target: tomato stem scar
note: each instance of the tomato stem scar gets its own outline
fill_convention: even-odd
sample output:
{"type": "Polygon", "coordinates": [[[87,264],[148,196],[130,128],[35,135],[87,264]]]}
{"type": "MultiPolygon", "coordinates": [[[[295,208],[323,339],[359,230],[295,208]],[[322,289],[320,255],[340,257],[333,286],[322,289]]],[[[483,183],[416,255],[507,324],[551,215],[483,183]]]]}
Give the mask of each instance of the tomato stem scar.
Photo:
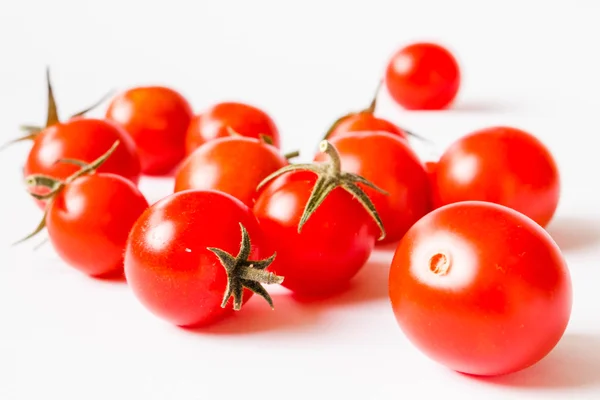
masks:
{"type": "Polygon", "coordinates": [[[443,252],[438,252],[430,258],[430,262],[429,267],[430,270],[437,275],[441,275],[442,276],[446,275],[449,271],[451,266],[451,260],[450,255],[443,252]]]}

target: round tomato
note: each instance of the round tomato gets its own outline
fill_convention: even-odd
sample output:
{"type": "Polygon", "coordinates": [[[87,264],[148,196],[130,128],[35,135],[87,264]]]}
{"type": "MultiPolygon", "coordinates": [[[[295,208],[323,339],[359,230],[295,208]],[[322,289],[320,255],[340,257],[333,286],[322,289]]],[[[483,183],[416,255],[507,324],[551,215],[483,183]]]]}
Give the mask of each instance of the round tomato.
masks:
{"type": "Polygon", "coordinates": [[[123,255],[129,231],[136,220],[149,205],[142,194],[132,182],[118,175],[106,173],[97,173],[80,177],[65,185],[49,203],[47,211],[46,223],[49,239],[57,253],[66,263],[91,276],[103,276],[123,272],[123,255]]]}
{"type": "Polygon", "coordinates": [[[563,335],[570,318],[572,303],[572,289],[569,271],[558,247],[546,231],[529,218],[509,208],[488,202],[468,201],[442,207],[428,214],[413,226],[400,242],[393,258],[389,276],[389,295],[397,322],[410,341],[430,358],[456,371],[477,375],[498,375],[514,372],[533,365],[551,351],[563,335]]]}
{"type": "Polygon", "coordinates": [[[179,93],[170,88],[158,86],[147,86],[133,88],[123,92],[114,98],[109,105],[106,114],[106,118],[120,124],[131,136],[135,142],[141,159],[142,172],[151,175],[162,175],[171,172],[185,156],[185,135],[193,114],[192,108],[186,99],[179,93]]]}
{"type": "Polygon", "coordinates": [[[276,148],[257,139],[245,137],[226,137],[208,142],[196,149],[179,167],[175,178],[175,192],[191,189],[219,190],[232,195],[248,206],[252,207],[257,187],[260,182],[270,174],[287,165],[288,161],[276,148]]]}
{"type": "Polygon", "coordinates": [[[286,278],[282,285],[302,296],[327,295],[342,289],[367,261],[378,237],[385,238],[385,231],[375,208],[366,194],[355,183],[360,182],[373,185],[358,175],[341,171],[339,154],[329,142],[323,141],[320,149],[330,155],[330,163],[290,165],[266,178],[254,206],[253,210],[265,232],[267,242],[278,255],[271,269],[286,278]],[[375,219],[380,227],[372,223],[370,219],[375,219]]]}
{"type": "Polygon", "coordinates": [[[549,150],[535,137],[519,129],[499,126],[476,131],[458,140],[445,151],[436,166],[434,190],[434,196],[439,206],[465,200],[477,200],[493,202],[512,208],[528,216],[542,226],[546,226],[552,218],[558,205],[560,193],[560,179],[557,166],[549,150]]]}
{"type": "MultiPolygon", "coordinates": [[[[89,163],[104,154],[117,140],[120,144],[108,160],[98,168],[98,172],[112,173],[122,176],[137,185],[140,177],[140,162],[134,143],[124,130],[116,125],[105,120],[82,118],[74,118],[62,123],[57,123],[46,128],[35,135],[33,145],[28,154],[23,170],[25,176],[36,174],[48,175],[56,179],[64,180],[79,170],[80,166],[58,161],[64,159],[74,159],[89,163]]],[[[43,194],[48,192],[46,188],[40,187],[33,190],[37,193],[43,194]]],[[[37,201],[38,205],[42,208],[46,207],[44,201],[37,201]]]]}
{"type": "MultiPolygon", "coordinates": [[[[391,133],[367,131],[362,133],[350,133],[332,140],[331,142],[339,152],[343,170],[360,175],[387,192],[387,196],[367,186],[362,187],[366,193],[370,197],[382,220],[386,233],[386,238],[380,243],[397,242],[414,223],[431,210],[430,191],[430,183],[423,165],[416,154],[411,150],[406,141],[391,133]]],[[[322,161],[326,158],[322,152],[315,157],[315,161],[322,161]]]]}
{"type": "Polygon", "coordinates": [[[232,196],[218,191],[187,190],[173,194],[155,203],[140,217],[131,230],[125,254],[125,272],[127,280],[138,300],[153,314],[175,325],[191,327],[202,326],[215,322],[234,310],[238,310],[255,292],[263,297],[272,305],[271,299],[260,283],[280,283],[282,279],[266,271],[273,258],[259,260],[268,255],[265,251],[263,235],[257,221],[248,207],[232,196]],[[230,296],[234,297],[232,309],[231,305],[230,296]]]}
{"type": "Polygon", "coordinates": [[[237,102],[223,102],[217,104],[198,115],[193,118],[186,135],[186,153],[190,154],[201,145],[211,140],[221,137],[227,137],[231,135],[231,130],[242,136],[255,138],[259,138],[263,135],[268,137],[274,146],[280,148],[280,136],[277,128],[271,117],[261,110],[251,105],[237,102]]]}
{"type": "Polygon", "coordinates": [[[86,118],[74,118],[62,123],[58,123],[42,130],[35,138],[24,167],[25,176],[33,174],[44,174],[63,180],[79,170],[79,166],[68,163],[58,162],[62,159],[74,159],[89,163],[101,156],[117,141],[121,142],[112,155],[99,167],[98,172],[113,173],[122,176],[137,185],[140,177],[140,161],[136,151],[135,144],[123,129],[116,125],[105,120],[86,118]]]}
{"type": "Polygon", "coordinates": [[[388,91],[395,102],[406,109],[413,110],[432,110],[446,108],[455,98],[459,89],[461,78],[459,66],[457,61],[450,51],[437,44],[431,43],[414,43],[399,50],[391,58],[386,69],[385,82],[388,91]]]}

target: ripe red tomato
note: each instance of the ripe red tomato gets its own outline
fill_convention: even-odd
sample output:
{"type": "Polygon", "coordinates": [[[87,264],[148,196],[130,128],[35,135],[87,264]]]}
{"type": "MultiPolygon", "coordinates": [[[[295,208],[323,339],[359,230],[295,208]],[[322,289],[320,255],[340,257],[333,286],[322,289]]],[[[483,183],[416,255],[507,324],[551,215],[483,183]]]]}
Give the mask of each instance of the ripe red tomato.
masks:
{"type": "Polygon", "coordinates": [[[188,155],[201,145],[211,140],[221,137],[226,137],[230,136],[230,130],[236,131],[239,135],[247,137],[258,138],[262,135],[268,136],[275,147],[280,148],[280,136],[277,128],[271,117],[261,110],[251,105],[237,102],[223,102],[217,104],[198,115],[193,118],[186,135],[186,152],[188,155]]]}
{"type": "MultiPolygon", "coordinates": [[[[23,169],[24,175],[41,174],[50,176],[57,179],[64,180],[81,168],[76,165],[57,161],[63,159],[75,159],[89,163],[104,154],[117,140],[120,144],[108,160],[98,168],[98,172],[112,173],[122,176],[137,185],[140,177],[140,161],[133,141],[123,129],[109,121],[89,118],[74,118],[65,122],[57,123],[46,128],[36,135],[23,169]]],[[[33,192],[40,194],[49,192],[45,187],[34,188],[33,192]]],[[[45,201],[36,201],[40,208],[45,208],[45,201]]]]}
{"type": "Polygon", "coordinates": [[[499,126],[476,131],[458,140],[446,150],[437,164],[435,176],[434,195],[438,206],[465,200],[479,200],[497,203],[514,209],[528,216],[542,226],[546,226],[552,218],[558,205],[560,193],[560,179],[557,166],[549,150],[535,137],[519,129],[499,126]]]}
{"type": "Polygon", "coordinates": [[[252,279],[253,274],[264,283],[278,283],[277,277],[265,270],[273,259],[254,261],[269,255],[264,251],[264,238],[257,221],[248,207],[231,195],[216,191],[187,190],[173,194],[155,203],[140,217],[131,230],[125,254],[125,270],[127,281],[140,302],[151,312],[157,316],[179,326],[203,326],[217,321],[231,312],[229,296],[234,295],[234,308],[239,309],[251,296],[253,292],[263,296],[271,304],[271,300],[265,289],[252,279]],[[221,258],[227,259],[227,255],[218,256],[220,251],[228,253],[231,260],[238,262],[231,271],[225,269],[221,258]],[[240,246],[240,224],[246,229],[247,235],[240,246]],[[238,254],[238,260],[232,260],[238,254]]]}
{"type": "Polygon", "coordinates": [[[265,233],[268,243],[278,255],[272,266],[273,272],[286,278],[282,285],[301,296],[328,295],[343,289],[369,258],[380,232],[376,225],[370,222],[376,212],[368,212],[362,202],[371,200],[357,186],[350,195],[343,187],[358,181],[358,177],[340,171],[339,156],[328,142],[323,141],[321,149],[330,155],[332,163],[292,165],[275,173],[290,172],[272,179],[266,178],[267,184],[261,188],[253,210],[265,233]],[[311,210],[308,220],[306,210],[311,210]]]}
{"type": "MultiPolygon", "coordinates": [[[[385,195],[367,186],[362,187],[374,204],[383,222],[386,232],[386,238],[380,242],[385,243],[398,241],[414,223],[431,210],[431,192],[429,179],[423,165],[414,151],[408,146],[407,142],[397,136],[386,132],[368,131],[360,133],[349,133],[334,139],[330,142],[337,148],[341,158],[342,170],[360,175],[384,190],[389,194],[385,195]]],[[[315,158],[316,161],[325,161],[325,155],[320,152],[315,158]]]]}
{"type": "Polygon", "coordinates": [[[49,239],[57,253],[66,263],[89,275],[99,277],[123,272],[123,255],[129,231],[136,220],[148,206],[147,200],[132,182],[118,175],[106,173],[98,173],[80,177],[67,184],[48,204],[46,223],[49,239]]]}
{"type": "Polygon", "coordinates": [[[24,167],[25,176],[33,174],[45,174],[63,180],[79,170],[80,166],[56,161],[63,159],[75,159],[89,163],[101,156],[117,141],[121,142],[114,152],[98,170],[99,172],[114,173],[130,180],[137,185],[140,177],[140,161],[133,141],[122,128],[108,121],[88,118],[74,118],[62,123],[58,123],[42,130],[35,138],[24,167]]]}
{"type": "Polygon", "coordinates": [[[276,148],[257,139],[239,136],[241,137],[228,137],[210,141],[201,146],[188,156],[178,169],[175,179],[175,192],[190,189],[218,190],[232,195],[248,206],[252,207],[257,187],[262,180],[272,173],[288,164],[287,160],[276,148]]]}
{"type": "Polygon", "coordinates": [[[170,173],[185,156],[185,135],[194,111],[188,102],[181,94],[170,88],[158,86],[135,87],[125,91],[114,98],[109,105],[106,114],[106,118],[120,124],[131,136],[135,142],[141,159],[142,172],[151,175],[161,175],[170,173]]]}
{"type": "Polygon", "coordinates": [[[460,68],[457,61],[448,49],[433,43],[414,43],[399,50],[392,56],[388,64],[385,77],[385,83],[393,100],[405,109],[414,110],[432,110],[446,108],[455,98],[458,92],[461,80],[460,68]]]}
{"type": "Polygon", "coordinates": [[[338,121],[326,137],[328,141],[351,132],[361,132],[384,131],[394,134],[403,139],[407,139],[407,133],[394,124],[382,118],[377,117],[370,112],[365,111],[357,113],[349,114],[338,121]]]}
{"type": "Polygon", "coordinates": [[[477,375],[498,375],[514,372],[533,365],[551,351],[563,335],[569,320],[572,306],[572,291],[569,271],[559,249],[547,232],[526,216],[506,207],[486,202],[470,201],[448,205],[431,212],[414,225],[400,242],[393,259],[389,277],[389,295],[397,322],[410,341],[430,358],[456,371],[477,375]]]}

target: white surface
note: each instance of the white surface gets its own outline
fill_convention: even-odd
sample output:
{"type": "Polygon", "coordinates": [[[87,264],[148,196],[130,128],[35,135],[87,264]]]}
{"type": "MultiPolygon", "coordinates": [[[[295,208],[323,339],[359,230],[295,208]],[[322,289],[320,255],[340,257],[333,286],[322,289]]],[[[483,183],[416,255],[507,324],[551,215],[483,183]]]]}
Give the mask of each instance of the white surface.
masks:
{"type": "MultiPolygon", "coordinates": [[[[387,300],[387,267],[393,250],[380,251],[355,280],[352,291],[321,304],[303,305],[291,301],[282,290],[275,298],[275,313],[256,297],[243,312],[202,334],[181,330],[153,317],[137,302],[125,284],[91,280],[61,263],[48,244],[34,253],[30,244],[11,249],[7,245],[33,228],[41,215],[19,187],[20,169],[28,144],[0,153],[1,176],[4,182],[0,212],[0,399],[258,399],[396,399],[443,398],[480,399],[600,399],[600,210],[598,206],[598,118],[600,82],[598,48],[600,3],[593,1],[528,2],[404,1],[335,2],[231,1],[3,1],[0,6],[0,129],[2,142],[16,135],[18,123],[42,123],[44,116],[44,66],[50,63],[62,116],[78,110],[112,87],[121,88],[142,83],[164,83],[183,91],[198,111],[216,101],[233,98],[253,102],[271,112],[281,128],[286,150],[301,147],[307,157],[330,122],[343,112],[365,106],[390,54],[400,45],[416,39],[433,39],[454,49],[463,66],[464,82],[457,104],[450,112],[406,113],[390,105],[383,94],[380,114],[440,142],[440,149],[459,135],[492,124],[509,124],[529,130],[544,140],[555,154],[563,177],[563,193],[558,213],[550,228],[569,263],[574,287],[574,307],[568,331],[558,347],[539,364],[523,372],[498,379],[478,380],[457,374],[431,362],[407,342],[397,326],[387,300]]],[[[145,180],[142,187],[153,201],[170,190],[169,181],[145,180]]]]}

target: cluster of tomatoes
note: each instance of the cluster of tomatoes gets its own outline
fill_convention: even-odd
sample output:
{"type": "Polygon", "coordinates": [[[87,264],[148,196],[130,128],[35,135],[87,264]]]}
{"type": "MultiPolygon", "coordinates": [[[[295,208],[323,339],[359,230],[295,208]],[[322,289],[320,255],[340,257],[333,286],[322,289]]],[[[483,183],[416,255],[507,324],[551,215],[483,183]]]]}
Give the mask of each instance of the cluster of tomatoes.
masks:
{"type": "MultiPolygon", "coordinates": [[[[45,228],[56,253],[68,264],[94,277],[122,274],[141,303],[154,314],[178,326],[207,326],[238,310],[256,293],[275,307],[265,285],[280,284],[302,298],[337,294],[364,267],[376,245],[398,242],[389,275],[389,297],[398,323],[411,342],[433,359],[460,372],[489,376],[517,371],[538,362],[556,345],[566,329],[571,310],[571,286],[569,272],[560,251],[544,228],[555,212],[560,194],[559,174],[551,154],[537,138],[515,127],[490,127],[467,134],[450,146],[437,162],[423,163],[411,147],[409,131],[375,115],[377,105],[339,117],[325,135],[311,163],[293,163],[296,154],[281,154],[279,130],[267,113],[249,104],[219,103],[197,115],[183,96],[168,87],[134,87],[112,98],[104,119],[87,118],[84,111],[60,122],[48,76],[49,108],[46,127],[24,127],[33,144],[23,170],[29,192],[45,213],[36,233],[45,228]],[[171,175],[175,175],[173,193],[151,205],[137,187],[141,175],[171,175]]],[[[460,87],[460,67],[451,52],[433,43],[416,43],[399,50],[390,60],[382,83],[397,104],[407,110],[449,108],[460,87]]]]}

